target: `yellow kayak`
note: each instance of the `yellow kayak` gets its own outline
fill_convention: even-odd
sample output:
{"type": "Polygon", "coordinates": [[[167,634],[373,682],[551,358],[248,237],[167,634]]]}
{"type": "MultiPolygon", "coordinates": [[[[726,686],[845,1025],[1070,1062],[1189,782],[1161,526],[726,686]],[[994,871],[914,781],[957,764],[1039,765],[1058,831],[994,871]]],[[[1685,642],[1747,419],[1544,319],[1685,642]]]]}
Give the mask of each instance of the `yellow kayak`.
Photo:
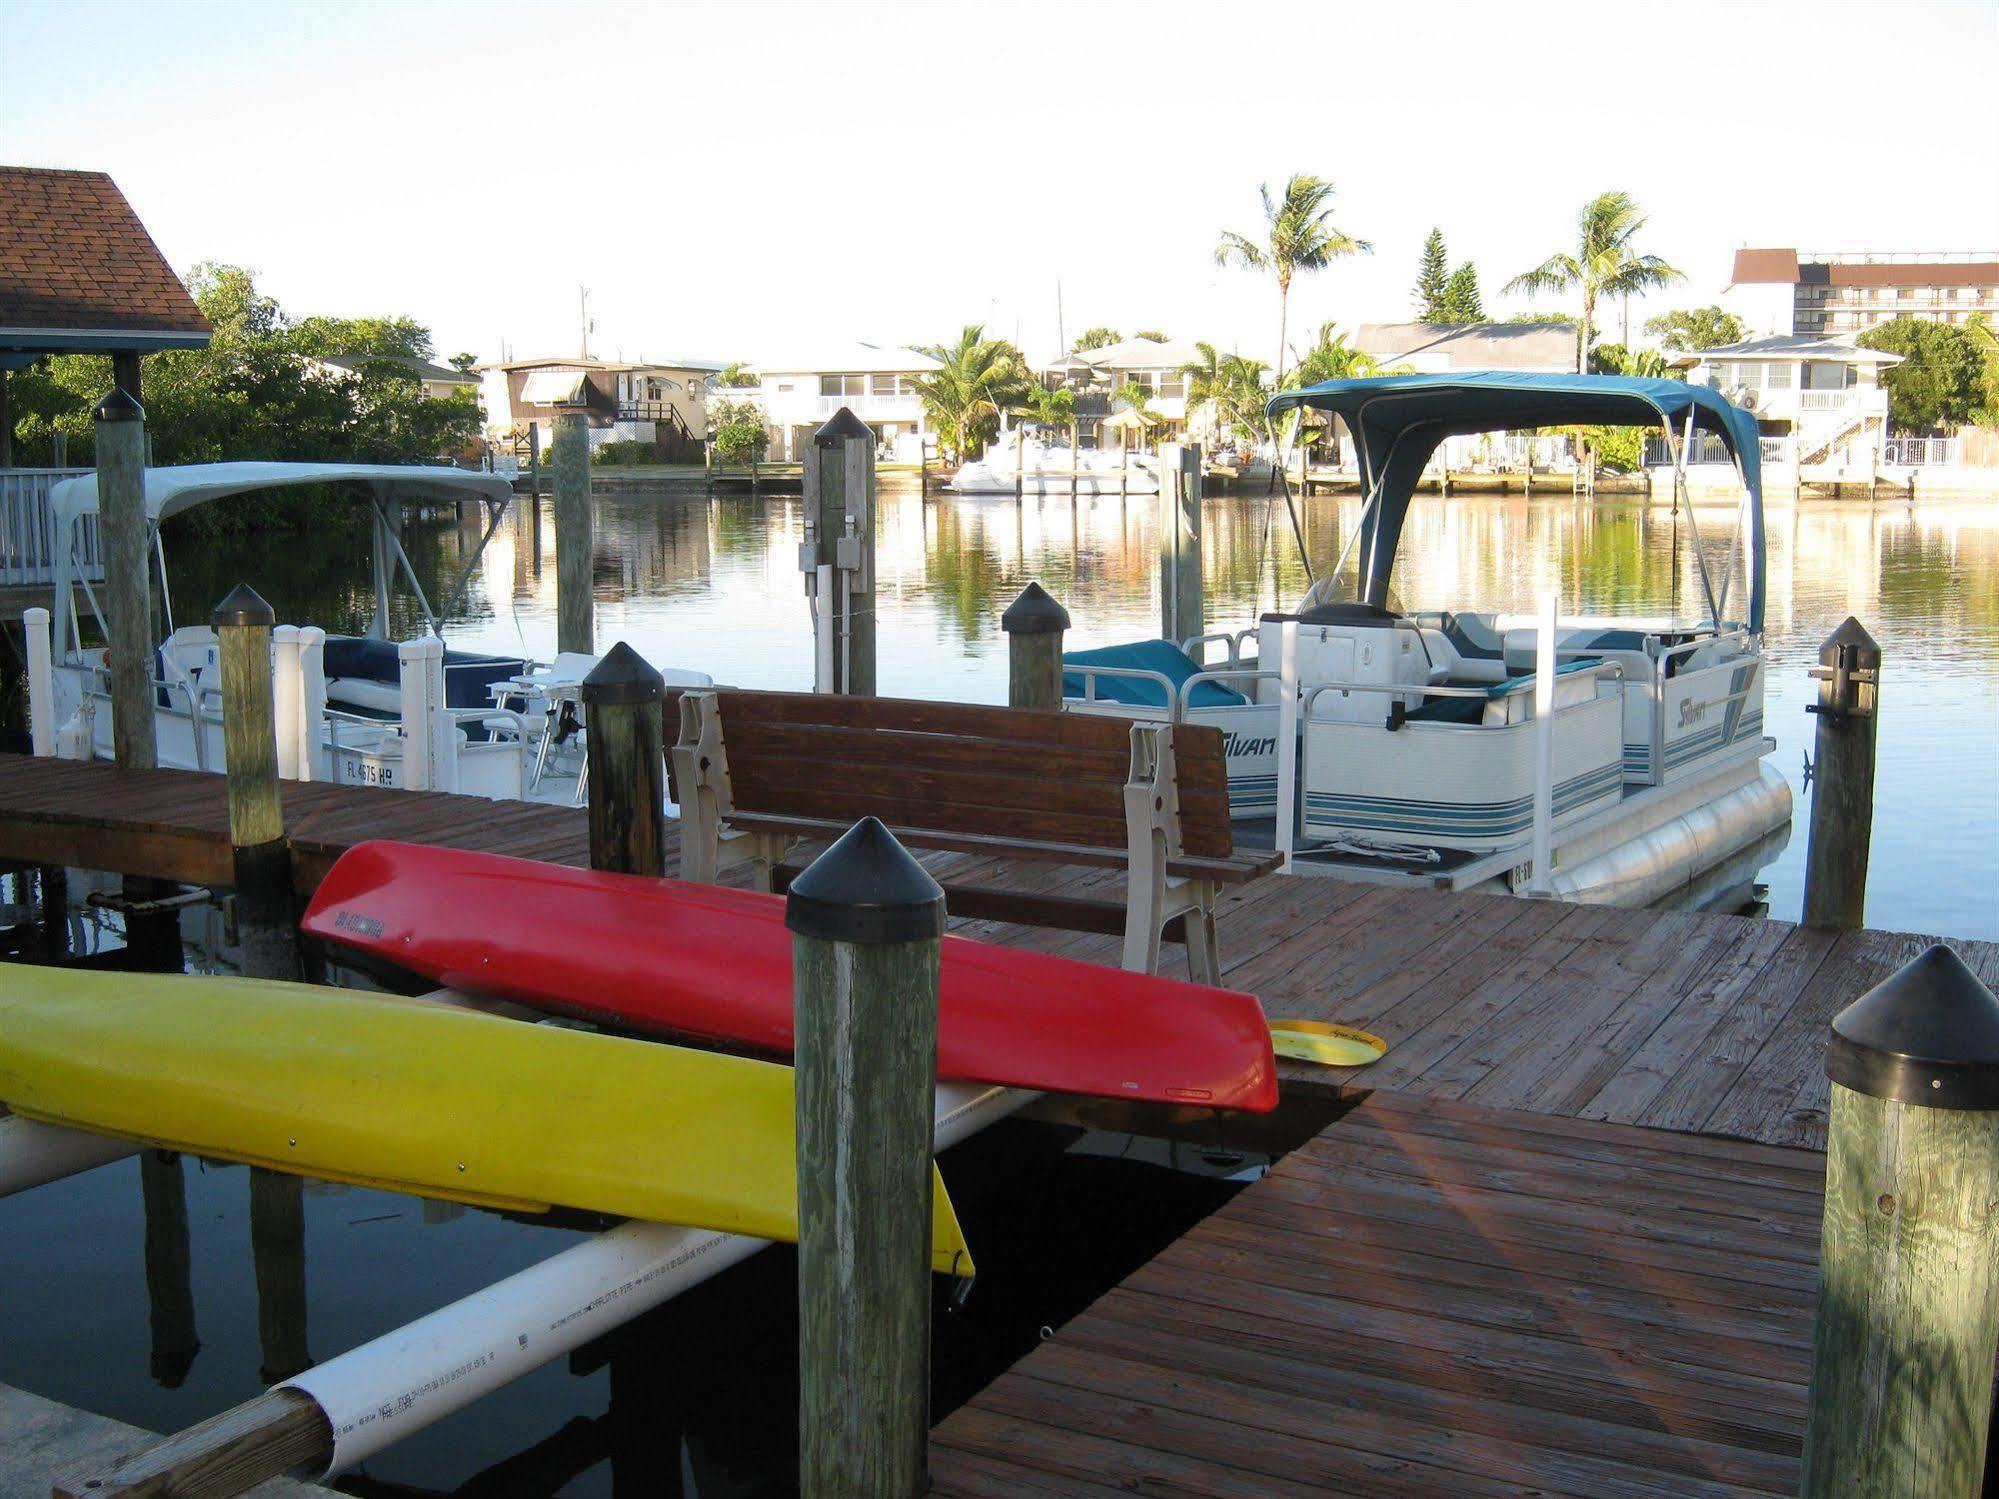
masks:
{"type": "MultiPolygon", "coordinates": [[[[792,1242],[797,1240],[793,1070],[779,1064],[498,1018],[442,1005],[293,983],[218,977],[84,972],[0,964],[0,1102],[29,1118],[302,1175],[526,1212],[566,1207],[792,1242]]],[[[973,1267],[941,1177],[933,1190],[933,1269],[963,1276],[973,1267]]]]}

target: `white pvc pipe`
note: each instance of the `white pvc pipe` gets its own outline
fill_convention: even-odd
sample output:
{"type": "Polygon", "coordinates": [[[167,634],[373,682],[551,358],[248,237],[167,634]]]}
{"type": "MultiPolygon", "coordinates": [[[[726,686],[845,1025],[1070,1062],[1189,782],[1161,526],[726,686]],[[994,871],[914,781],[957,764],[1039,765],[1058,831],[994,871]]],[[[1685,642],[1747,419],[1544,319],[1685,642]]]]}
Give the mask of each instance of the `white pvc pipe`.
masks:
{"type": "Polygon", "coordinates": [[[815,640],[815,692],[830,693],[835,690],[834,665],[834,636],[833,569],[830,564],[820,564],[817,569],[813,613],[815,640]]]}
{"type": "Polygon", "coordinates": [[[301,695],[299,630],[296,626],[279,624],[272,629],[273,712],[275,726],[277,766],[280,779],[294,780],[299,778],[300,749],[299,734],[300,699],[301,695]]]}
{"type": "Polygon", "coordinates": [[[55,715],[51,641],[51,615],[48,609],[37,606],[24,611],[23,620],[27,665],[31,746],[32,755],[49,758],[55,754],[55,715]]]}
{"type": "MultiPolygon", "coordinates": [[[[633,1222],[622,1225],[302,1373],[278,1387],[302,1390],[325,1411],[334,1436],[334,1451],[322,1477],[331,1477],[521,1376],[632,1319],[758,1252],[766,1240],[690,1228],[633,1222]]],[[[949,1083],[937,1090],[936,1143],[943,1149],[1030,1102],[1038,1094],[949,1083]]]]}
{"type": "Polygon", "coordinates": [[[0,1118],[0,1197],[12,1195],[137,1153],[142,1147],[131,1141],[8,1115],[0,1118]]]}
{"type": "Polygon", "coordinates": [[[429,708],[428,637],[399,643],[397,649],[399,669],[402,770],[401,784],[406,790],[430,790],[431,748],[433,733],[429,708]]]}
{"type": "Polygon", "coordinates": [[[430,756],[429,785],[432,790],[455,793],[459,788],[458,767],[458,730],[448,711],[448,699],[444,660],[445,646],[441,638],[433,634],[425,637],[427,690],[429,709],[430,736],[427,742],[430,756]]]}
{"type": "Polygon", "coordinates": [[[1553,889],[1552,846],[1553,741],[1556,679],[1556,639],[1559,619],[1557,594],[1551,592],[1541,596],[1537,631],[1536,664],[1534,765],[1535,769],[1530,894],[1549,895],[1553,889]]]}
{"type": "Polygon", "coordinates": [[[307,781],[333,778],[333,767],[323,759],[327,694],[324,660],[325,630],[308,624],[298,630],[300,678],[298,740],[299,749],[298,778],[307,781]]]}
{"type": "Polygon", "coordinates": [[[1276,848],[1281,856],[1281,872],[1290,873],[1292,869],[1298,786],[1299,733],[1297,663],[1297,622],[1287,620],[1280,625],[1280,679],[1276,827],[1276,848]]]}

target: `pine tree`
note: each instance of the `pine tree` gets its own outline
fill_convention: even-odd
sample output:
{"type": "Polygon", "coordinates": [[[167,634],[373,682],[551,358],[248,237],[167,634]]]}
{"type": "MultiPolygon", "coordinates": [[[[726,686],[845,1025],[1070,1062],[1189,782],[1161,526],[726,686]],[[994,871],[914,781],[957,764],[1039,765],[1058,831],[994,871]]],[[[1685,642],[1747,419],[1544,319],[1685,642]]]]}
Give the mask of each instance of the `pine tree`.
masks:
{"type": "Polygon", "coordinates": [[[1466,262],[1451,273],[1440,298],[1440,316],[1437,321],[1455,324],[1484,322],[1485,318],[1475,267],[1471,262],[1466,262]]]}
{"type": "Polygon", "coordinates": [[[1443,314],[1443,300],[1447,285],[1447,253],[1441,229],[1434,226],[1425,242],[1419,274],[1414,290],[1414,297],[1419,306],[1419,321],[1432,324],[1449,320],[1443,314]]]}

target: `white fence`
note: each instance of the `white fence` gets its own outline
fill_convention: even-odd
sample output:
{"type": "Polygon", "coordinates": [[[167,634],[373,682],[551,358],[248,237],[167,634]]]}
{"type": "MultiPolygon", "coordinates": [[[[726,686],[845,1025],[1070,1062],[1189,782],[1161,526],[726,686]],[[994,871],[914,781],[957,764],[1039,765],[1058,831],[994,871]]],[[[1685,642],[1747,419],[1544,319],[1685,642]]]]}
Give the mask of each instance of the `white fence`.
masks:
{"type": "MultiPolygon", "coordinates": [[[[0,584],[53,583],[58,546],[63,539],[56,536],[49,500],[50,489],[61,480],[91,471],[87,469],[0,469],[0,584]]],[[[83,575],[93,581],[103,577],[96,517],[87,517],[82,524],[81,562],[83,575]]]]}
{"type": "Polygon", "coordinates": [[[1891,465],[1915,467],[1956,464],[1960,461],[1961,440],[1956,438],[1917,438],[1902,437],[1888,439],[1884,446],[1883,461],[1891,465]]]}

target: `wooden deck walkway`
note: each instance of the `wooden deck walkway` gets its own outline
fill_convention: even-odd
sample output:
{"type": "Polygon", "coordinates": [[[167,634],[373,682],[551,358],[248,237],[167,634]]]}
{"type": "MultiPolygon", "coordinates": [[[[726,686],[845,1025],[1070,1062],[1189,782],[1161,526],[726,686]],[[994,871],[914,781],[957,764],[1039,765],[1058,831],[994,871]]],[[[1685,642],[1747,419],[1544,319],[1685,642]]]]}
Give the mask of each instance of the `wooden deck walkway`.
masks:
{"type": "MultiPolygon", "coordinates": [[[[1387,1058],[1360,1074],[1285,1062],[1286,1087],[1321,1093],[1355,1087],[1823,1149],[1827,1097],[1822,1051],[1832,1015],[1935,939],[1869,930],[1837,933],[1755,918],[1601,907],[1362,885],[1319,878],[1270,876],[1225,894],[1219,925],[1225,982],[1260,995],[1269,1014],[1362,1024],[1391,1042],[1387,1058]]],[[[222,885],[231,879],[223,778],[173,770],[123,776],[109,765],[0,756],[0,860],[53,863],[222,885]]],[[[389,837],[579,865],[588,861],[584,815],[576,809],[403,791],[287,783],[284,800],[301,891],[311,890],[341,851],[364,838],[389,837]]],[[[1122,874],[954,855],[929,855],[940,878],[1053,894],[1119,896],[1122,874]]],[[[969,922],[960,929],[996,941],[1115,964],[1116,938],[969,922]]],[[[1999,943],[1953,942],[1985,982],[1999,986],[1999,943]]],[[[670,824],[669,868],[678,862],[670,824]]]]}
{"type": "Polygon", "coordinates": [[[1815,1285],[1823,1159],[1816,1154],[1376,1092],[1064,1328],[934,1430],[931,1456],[937,1496],[1157,1494],[1419,1496],[1571,1495],[1670,1498],[1795,1494],[1815,1285]]]}

